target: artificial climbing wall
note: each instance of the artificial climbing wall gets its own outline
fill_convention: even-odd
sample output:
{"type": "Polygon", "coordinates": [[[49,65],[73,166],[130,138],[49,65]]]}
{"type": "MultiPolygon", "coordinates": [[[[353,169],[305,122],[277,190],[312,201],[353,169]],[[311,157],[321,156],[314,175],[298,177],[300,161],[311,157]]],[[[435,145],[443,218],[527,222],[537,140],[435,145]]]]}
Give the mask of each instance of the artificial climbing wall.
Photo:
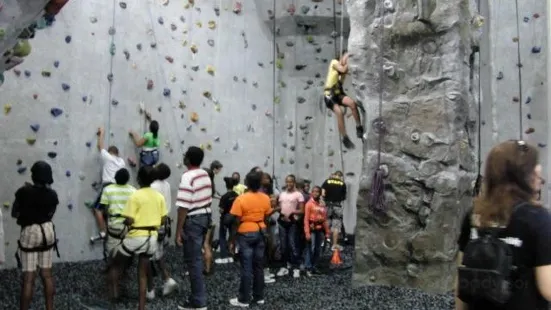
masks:
{"type": "MultiPolygon", "coordinates": [[[[345,223],[349,232],[353,231],[355,223],[355,200],[361,160],[361,143],[356,140],[357,150],[343,153],[344,169],[342,165],[335,121],[319,102],[328,62],[334,56],[333,2],[277,1],[275,12],[271,1],[182,1],[125,1],[69,1],[51,27],[40,30],[31,42],[33,51],[23,64],[6,73],[6,81],[0,90],[4,113],[1,120],[2,162],[4,170],[0,199],[6,202],[3,211],[7,259],[2,268],[15,266],[14,255],[19,229],[9,214],[14,191],[30,178],[29,169],[34,161],[43,159],[52,164],[55,175],[54,187],[60,196],[60,204],[54,220],[60,241],[61,261],[76,261],[102,258],[99,245],[90,245],[88,239],[97,232],[90,210],[85,206],[97,196],[93,185],[100,181],[100,166],[95,140],[97,127],[104,126],[109,134],[107,143],[118,146],[125,158],[136,158],[137,152],[127,134],[130,129],[140,132],[146,130],[145,113],[161,123],[162,160],[172,167],[171,183],[175,192],[182,171],[181,154],[189,145],[201,145],[206,151],[205,165],[216,158],[224,163],[224,176],[238,170],[243,176],[252,167],[258,165],[271,173],[273,166],[281,187],[284,175],[292,173],[319,184],[334,170],[344,170],[351,188],[345,223]],[[277,61],[274,61],[274,17],[277,61]]],[[[343,19],[342,32],[338,6],[337,34],[347,35],[349,27],[348,18],[343,19]]],[[[354,136],[353,118],[348,118],[348,131],[354,136]]],[[[216,187],[223,193],[224,187],[219,176],[216,187]]]]}

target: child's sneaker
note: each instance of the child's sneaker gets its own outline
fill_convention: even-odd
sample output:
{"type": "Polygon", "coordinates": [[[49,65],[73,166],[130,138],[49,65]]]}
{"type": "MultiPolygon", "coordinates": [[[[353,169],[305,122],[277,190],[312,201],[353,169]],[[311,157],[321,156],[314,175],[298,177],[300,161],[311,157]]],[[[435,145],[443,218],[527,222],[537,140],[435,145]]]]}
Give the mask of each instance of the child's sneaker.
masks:
{"type": "Polygon", "coordinates": [[[170,278],[165,282],[163,289],[163,296],[169,295],[170,294],[176,289],[178,285],[176,281],[174,279],[170,278]]]}
{"type": "Polygon", "coordinates": [[[282,277],[280,276],[285,276],[289,274],[289,270],[287,269],[288,268],[282,267],[278,270],[277,275],[277,276],[282,277]]]}
{"type": "Polygon", "coordinates": [[[362,127],[361,125],[356,127],[356,132],[357,136],[359,139],[363,139],[364,131],[363,125],[362,127]]]}
{"type": "Polygon", "coordinates": [[[342,139],[343,145],[348,149],[354,149],[355,147],[355,146],[351,140],[350,140],[348,136],[344,136],[342,139]]]}
{"type": "Polygon", "coordinates": [[[298,269],[294,269],[293,272],[293,278],[299,278],[300,276],[300,270],[298,269]]]}

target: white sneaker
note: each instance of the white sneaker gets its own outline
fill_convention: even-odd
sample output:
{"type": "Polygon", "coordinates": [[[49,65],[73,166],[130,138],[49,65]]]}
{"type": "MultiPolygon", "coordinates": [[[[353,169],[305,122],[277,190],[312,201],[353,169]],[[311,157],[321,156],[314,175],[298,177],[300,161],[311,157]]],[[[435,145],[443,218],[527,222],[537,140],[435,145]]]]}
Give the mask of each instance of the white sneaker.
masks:
{"type": "Polygon", "coordinates": [[[312,276],[312,272],[310,271],[306,271],[306,273],[307,277],[311,277],[312,276]]]}
{"type": "Polygon", "coordinates": [[[293,272],[293,278],[299,278],[300,276],[300,270],[298,269],[294,269],[293,272]]]}
{"type": "Polygon", "coordinates": [[[229,263],[229,259],[227,258],[217,258],[216,260],[215,258],[215,263],[218,264],[225,264],[229,263]]]}
{"type": "Polygon", "coordinates": [[[282,277],[280,276],[285,276],[289,274],[289,270],[287,268],[283,267],[279,269],[276,275],[282,277]]]}
{"type": "Polygon", "coordinates": [[[229,302],[230,304],[231,305],[237,307],[241,307],[245,308],[249,307],[249,304],[247,304],[239,302],[238,298],[232,298],[232,300],[231,298],[229,302]]]}
{"type": "Polygon", "coordinates": [[[276,279],[272,277],[269,277],[265,275],[264,278],[264,283],[267,284],[275,283],[276,281],[276,279]]]}
{"type": "Polygon", "coordinates": [[[151,300],[155,299],[155,291],[154,289],[152,290],[147,292],[146,294],[146,298],[147,300],[151,300]]]}
{"type": "Polygon", "coordinates": [[[257,305],[264,305],[265,304],[265,300],[263,298],[262,300],[258,300],[254,301],[257,305]]]}
{"type": "Polygon", "coordinates": [[[335,251],[337,249],[340,251],[344,250],[343,249],[343,247],[342,246],[337,244],[338,245],[333,245],[331,248],[332,251],[335,251]]]}
{"type": "Polygon", "coordinates": [[[166,296],[172,293],[178,286],[177,282],[174,279],[170,278],[165,282],[165,283],[163,287],[163,296],[166,296]]]}
{"type": "Polygon", "coordinates": [[[229,264],[230,263],[234,263],[234,259],[232,257],[228,257],[230,258],[227,258],[229,264]]]}
{"type": "Polygon", "coordinates": [[[269,268],[265,268],[264,271],[264,275],[265,277],[274,278],[275,276],[275,274],[271,273],[270,269],[269,268]]]}

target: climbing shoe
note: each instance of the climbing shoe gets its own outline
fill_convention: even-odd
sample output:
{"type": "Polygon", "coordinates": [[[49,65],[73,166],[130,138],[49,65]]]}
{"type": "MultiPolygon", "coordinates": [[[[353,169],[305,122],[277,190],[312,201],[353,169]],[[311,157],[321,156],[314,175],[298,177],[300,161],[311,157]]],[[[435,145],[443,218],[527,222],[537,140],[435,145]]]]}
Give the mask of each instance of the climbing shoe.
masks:
{"type": "Polygon", "coordinates": [[[361,125],[356,127],[356,133],[358,138],[361,139],[363,138],[364,130],[363,125],[362,127],[361,125]]]}
{"type": "Polygon", "coordinates": [[[348,149],[354,149],[355,147],[355,146],[351,140],[350,140],[348,136],[344,136],[342,139],[343,145],[348,149]]]}

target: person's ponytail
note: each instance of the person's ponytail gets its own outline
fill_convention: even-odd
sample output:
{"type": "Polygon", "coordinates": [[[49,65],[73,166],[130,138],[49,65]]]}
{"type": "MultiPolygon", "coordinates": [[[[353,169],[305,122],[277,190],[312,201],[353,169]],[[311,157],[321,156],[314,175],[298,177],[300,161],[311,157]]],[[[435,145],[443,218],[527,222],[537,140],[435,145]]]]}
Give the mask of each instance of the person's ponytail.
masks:
{"type": "Polygon", "coordinates": [[[152,134],[154,139],[157,139],[158,135],[159,127],[159,123],[155,120],[153,120],[150,124],[149,129],[152,134]]]}

